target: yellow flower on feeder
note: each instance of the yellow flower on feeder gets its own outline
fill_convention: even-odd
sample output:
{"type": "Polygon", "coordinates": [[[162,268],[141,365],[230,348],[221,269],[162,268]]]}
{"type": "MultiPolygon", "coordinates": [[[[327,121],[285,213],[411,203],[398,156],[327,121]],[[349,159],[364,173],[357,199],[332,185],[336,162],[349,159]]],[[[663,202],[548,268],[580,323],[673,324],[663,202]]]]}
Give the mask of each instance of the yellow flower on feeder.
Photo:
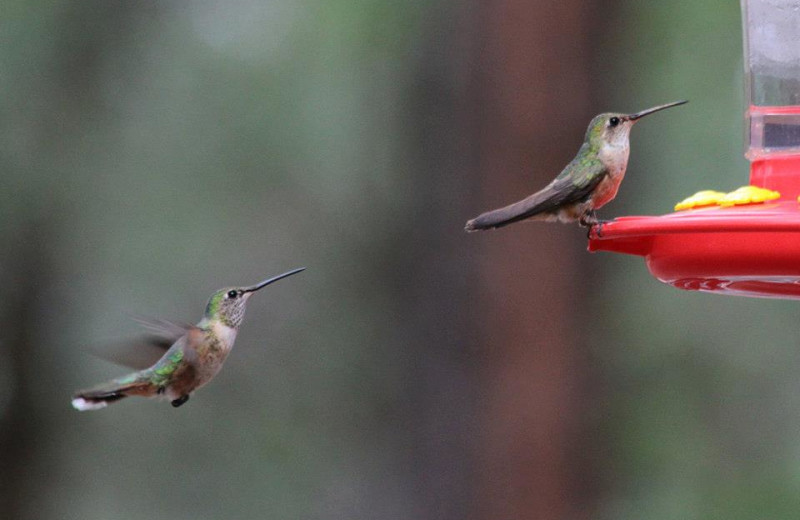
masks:
{"type": "Polygon", "coordinates": [[[727,195],[723,192],[711,190],[705,190],[696,193],[675,205],[674,210],[678,211],[691,209],[708,206],[718,205],[721,199],[727,195]]]}
{"type": "Polygon", "coordinates": [[[745,186],[729,193],[719,201],[719,206],[727,207],[737,205],[741,205],[761,203],[777,199],[781,196],[779,192],[763,188],[752,186],[745,186]]]}
{"type": "Polygon", "coordinates": [[[780,197],[780,193],[775,191],[754,186],[743,186],[732,192],[727,193],[711,190],[700,191],[678,203],[675,207],[675,211],[687,210],[711,206],[716,206],[727,207],[740,205],[755,204],[777,199],[780,197]]]}

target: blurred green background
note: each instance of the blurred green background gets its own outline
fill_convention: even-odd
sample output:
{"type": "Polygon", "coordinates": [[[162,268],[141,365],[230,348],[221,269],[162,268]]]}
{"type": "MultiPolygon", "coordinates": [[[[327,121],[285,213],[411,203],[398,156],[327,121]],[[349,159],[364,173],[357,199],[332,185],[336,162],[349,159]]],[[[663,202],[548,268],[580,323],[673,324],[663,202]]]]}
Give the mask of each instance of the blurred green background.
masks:
{"type": "Polygon", "coordinates": [[[573,156],[592,115],[609,110],[630,112],[685,97],[691,104],[650,117],[633,131],[628,175],[618,197],[601,216],[668,213],[675,202],[703,188],[730,190],[745,184],[740,11],[736,1],[488,2],[285,0],[229,2],[10,2],[4,3],[0,26],[0,287],[0,519],[278,518],[327,519],[617,519],[796,518],[800,505],[800,393],[796,303],[714,296],[678,291],[652,280],[640,258],[586,253],[585,231],[569,225],[520,224],[492,233],[466,235],[464,220],[541,188],[573,156]],[[70,409],[71,392],[125,372],[90,355],[91,348],[138,333],[132,314],[195,322],[213,289],[251,283],[298,266],[309,269],[253,298],[234,351],[217,379],[180,409],[133,398],[92,414],[70,409]]]}

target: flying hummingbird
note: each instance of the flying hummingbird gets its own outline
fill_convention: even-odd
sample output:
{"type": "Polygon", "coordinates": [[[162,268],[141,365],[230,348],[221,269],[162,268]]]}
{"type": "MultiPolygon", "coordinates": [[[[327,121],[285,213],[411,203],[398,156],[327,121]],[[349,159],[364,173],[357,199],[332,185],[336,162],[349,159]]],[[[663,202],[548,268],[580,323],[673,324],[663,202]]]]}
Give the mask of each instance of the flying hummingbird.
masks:
{"type": "Polygon", "coordinates": [[[588,227],[598,223],[596,211],[615,197],[626,170],[629,154],[629,134],[632,127],[642,117],[664,109],[688,103],[684,100],[658,106],[633,114],[607,113],[599,114],[592,119],[587,130],[583,144],[574,158],[551,183],[541,190],[520,201],[502,208],[484,213],[466,223],[465,229],[469,232],[497,228],[525,219],[570,222],[579,221],[580,225],[588,227]]]}
{"type": "Polygon", "coordinates": [[[77,392],[72,401],[73,407],[80,411],[100,409],[127,396],[162,397],[171,401],[172,406],[177,407],[187,402],[193,392],[206,384],[218,373],[234,344],[237,333],[244,317],[247,301],[253,293],[274,282],[300,272],[306,268],[298,268],[248,287],[236,287],[221,289],[215,292],[208,301],[203,319],[196,326],[176,324],[160,320],[153,320],[145,323],[152,331],[147,343],[151,348],[159,349],[163,355],[152,366],[93,388],[77,392]]]}

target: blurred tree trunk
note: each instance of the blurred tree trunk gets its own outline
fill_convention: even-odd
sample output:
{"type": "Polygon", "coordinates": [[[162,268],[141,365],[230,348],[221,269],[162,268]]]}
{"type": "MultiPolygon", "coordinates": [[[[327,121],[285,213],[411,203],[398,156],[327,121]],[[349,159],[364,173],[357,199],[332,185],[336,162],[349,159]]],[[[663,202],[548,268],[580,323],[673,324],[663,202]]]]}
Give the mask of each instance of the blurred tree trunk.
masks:
{"type": "MultiPolygon", "coordinates": [[[[41,395],[60,375],[47,372],[49,368],[42,360],[47,354],[40,343],[47,326],[41,322],[43,308],[53,305],[50,287],[57,281],[55,258],[61,233],[59,227],[65,218],[64,179],[71,163],[73,151],[71,138],[80,139],[79,125],[86,124],[87,114],[95,115],[103,111],[97,77],[103,66],[100,56],[116,41],[135,10],[123,5],[98,6],[87,3],[64,10],[56,34],[43,34],[38,44],[53,54],[43,80],[37,77],[27,94],[29,105],[48,107],[36,121],[35,131],[29,137],[36,145],[36,153],[29,156],[24,166],[28,173],[13,172],[23,183],[13,187],[16,207],[12,210],[20,224],[6,222],[6,228],[12,232],[0,261],[0,273],[7,293],[0,317],[0,361],[7,364],[4,375],[9,377],[8,392],[0,410],[0,445],[2,461],[0,475],[0,519],[40,518],[36,512],[52,481],[41,477],[38,467],[44,463],[55,473],[53,461],[42,462],[44,441],[60,434],[54,427],[52,414],[43,413],[41,395]]],[[[63,401],[68,406],[69,389],[55,388],[63,401]]],[[[30,66],[34,71],[41,63],[31,62],[30,66]]]]}
{"type": "Polygon", "coordinates": [[[13,237],[13,254],[6,255],[2,272],[7,297],[0,320],[0,344],[4,352],[3,361],[6,365],[5,375],[10,378],[0,417],[0,447],[3,453],[0,475],[0,517],[11,519],[27,518],[31,500],[30,483],[34,480],[30,470],[37,455],[37,444],[47,435],[40,412],[34,404],[37,385],[46,384],[36,364],[36,353],[40,351],[35,334],[42,324],[37,323],[44,289],[53,278],[53,267],[50,261],[49,223],[43,219],[36,222],[26,222],[13,237]]]}
{"type": "MultiPolygon", "coordinates": [[[[583,411],[587,398],[587,370],[580,352],[580,333],[575,325],[586,315],[581,264],[585,249],[585,231],[556,224],[519,223],[504,229],[469,236],[482,249],[479,272],[483,293],[476,318],[481,324],[483,362],[480,376],[484,390],[478,405],[480,451],[476,474],[478,517],[489,519],[527,518],[532,519],[589,518],[592,508],[592,470],[582,456],[586,427],[583,411]]],[[[592,12],[581,0],[567,0],[555,3],[495,0],[478,4],[476,37],[480,39],[473,67],[477,72],[471,89],[480,112],[476,116],[479,188],[474,214],[519,200],[547,184],[576,153],[589,115],[592,12]]]]}

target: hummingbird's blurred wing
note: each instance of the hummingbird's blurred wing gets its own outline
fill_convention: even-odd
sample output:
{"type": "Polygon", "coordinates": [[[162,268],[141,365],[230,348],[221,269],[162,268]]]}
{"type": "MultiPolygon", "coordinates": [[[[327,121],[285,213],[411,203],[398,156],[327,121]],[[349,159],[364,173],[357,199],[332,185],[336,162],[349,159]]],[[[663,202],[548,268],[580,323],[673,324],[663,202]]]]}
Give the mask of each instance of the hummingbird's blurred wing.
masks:
{"type": "Polygon", "coordinates": [[[187,332],[195,327],[189,324],[174,322],[157,318],[153,318],[141,316],[135,316],[133,319],[143,327],[152,333],[152,335],[162,337],[171,340],[167,348],[176,340],[187,332]]]}
{"type": "Polygon", "coordinates": [[[609,171],[599,159],[585,159],[579,154],[550,184],[543,189],[520,201],[502,208],[484,213],[474,219],[467,222],[466,229],[469,231],[499,228],[512,223],[542,214],[556,214],[558,210],[569,205],[585,201],[609,171]]]}
{"type": "Polygon", "coordinates": [[[139,370],[147,368],[156,363],[173,344],[195,327],[187,324],[181,324],[159,319],[152,318],[136,317],[135,321],[147,329],[147,333],[135,339],[114,343],[101,347],[89,347],[93,354],[102,359],[120,365],[139,370]]]}

